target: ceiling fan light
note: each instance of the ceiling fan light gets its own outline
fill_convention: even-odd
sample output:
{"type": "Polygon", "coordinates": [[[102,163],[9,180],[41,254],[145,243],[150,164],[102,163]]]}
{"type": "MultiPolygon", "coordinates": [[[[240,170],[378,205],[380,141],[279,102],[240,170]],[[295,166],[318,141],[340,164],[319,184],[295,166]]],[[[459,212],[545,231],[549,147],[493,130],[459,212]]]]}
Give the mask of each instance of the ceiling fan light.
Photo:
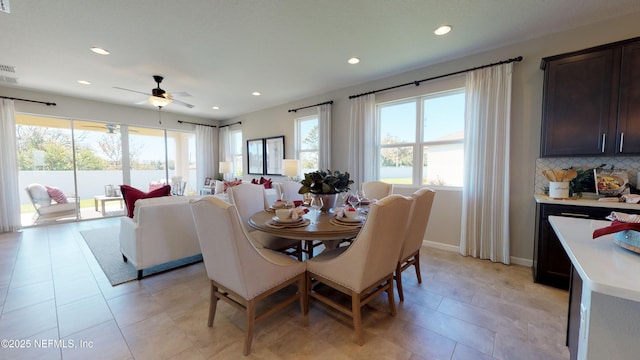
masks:
{"type": "Polygon", "coordinates": [[[169,98],[153,96],[149,97],[148,102],[154,106],[159,107],[163,107],[171,103],[173,101],[169,98]]]}

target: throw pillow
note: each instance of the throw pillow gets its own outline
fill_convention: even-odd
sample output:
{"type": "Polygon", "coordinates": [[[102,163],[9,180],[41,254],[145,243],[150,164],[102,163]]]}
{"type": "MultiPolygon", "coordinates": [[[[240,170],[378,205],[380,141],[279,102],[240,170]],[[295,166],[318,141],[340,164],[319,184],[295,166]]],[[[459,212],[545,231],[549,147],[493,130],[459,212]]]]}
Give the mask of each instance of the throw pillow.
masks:
{"type": "Polygon", "coordinates": [[[166,185],[166,184],[160,181],[158,182],[150,182],[149,185],[148,192],[150,192],[161,188],[166,185]]]}
{"type": "Polygon", "coordinates": [[[57,203],[61,204],[68,203],[68,200],[64,194],[59,188],[47,186],[45,184],[45,188],[47,189],[47,192],[52,199],[57,203]]]}
{"type": "Polygon", "coordinates": [[[146,193],[133,187],[126,185],[121,185],[120,187],[127,210],[127,216],[133,218],[135,202],[139,199],[152,198],[165,196],[169,196],[171,189],[171,185],[166,185],[158,189],[146,193]]]}
{"type": "Polygon", "coordinates": [[[252,179],[251,182],[253,184],[258,184],[263,185],[265,189],[271,189],[272,187],[272,181],[271,179],[267,179],[263,177],[261,177],[260,180],[256,179],[252,179]]]}
{"type": "Polygon", "coordinates": [[[230,181],[224,181],[223,183],[224,189],[224,193],[226,193],[228,188],[238,185],[242,183],[242,179],[237,179],[230,181]]]}

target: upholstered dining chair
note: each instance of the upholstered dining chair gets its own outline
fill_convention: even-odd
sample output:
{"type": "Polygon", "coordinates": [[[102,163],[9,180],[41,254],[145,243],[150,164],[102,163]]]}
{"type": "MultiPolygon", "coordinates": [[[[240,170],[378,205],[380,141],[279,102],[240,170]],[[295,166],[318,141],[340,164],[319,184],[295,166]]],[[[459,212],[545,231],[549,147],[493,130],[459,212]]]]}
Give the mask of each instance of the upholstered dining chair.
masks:
{"type": "Polygon", "coordinates": [[[297,240],[286,239],[252,229],[248,225],[249,220],[255,213],[266,210],[269,206],[264,186],[257,184],[243,183],[232,187],[227,190],[229,201],[236,207],[244,228],[248,233],[250,238],[258,248],[259,247],[283,252],[289,255],[295,256],[302,262],[302,248],[301,241],[297,240]]]}
{"type": "Polygon", "coordinates": [[[299,190],[303,184],[295,181],[287,180],[277,184],[276,188],[276,192],[278,199],[282,198],[289,201],[294,201],[298,200],[300,201],[304,200],[304,196],[301,194],[299,194],[299,190]]]}
{"type": "Polygon", "coordinates": [[[392,194],[393,189],[393,185],[380,181],[370,181],[362,183],[361,187],[365,197],[371,200],[379,200],[383,198],[392,194]]]}
{"type": "Polygon", "coordinates": [[[213,325],[218,299],[222,300],[246,312],[246,324],[244,346],[244,356],[250,353],[255,323],[271,315],[298,300],[303,314],[308,312],[305,291],[305,264],[280,253],[265,249],[257,249],[248,238],[235,207],[221,199],[208,195],[198,200],[194,199],[190,200],[190,206],[202,252],[207,275],[210,280],[210,303],[208,321],[209,328],[213,325]],[[256,303],[283,289],[293,285],[297,286],[297,292],[275,304],[271,304],[268,310],[256,315],[256,303]]]}
{"type": "Polygon", "coordinates": [[[400,301],[404,301],[404,297],[402,285],[402,272],[413,265],[415,269],[418,283],[422,283],[420,268],[420,260],[419,262],[420,251],[428,223],[434,198],[436,193],[432,189],[426,188],[421,188],[411,195],[414,200],[400,256],[397,263],[394,277],[396,281],[397,288],[400,301]]]}
{"type": "Polygon", "coordinates": [[[391,195],[370,206],[368,217],[362,229],[350,247],[339,248],[325,252],[307,261],[307,296],[315,299],[338,310],[343,313],[352,317],[356,336],[356,342],[361,346],[364,342],[362,323],[361,308],[383,292],[387,293],[388,302],[392,316],[396,315],[393,281],[393,273],[401,250],[402,242],[396,240],[399,236],[403,238],[413,199],[399,195],[391,195]],[[347,307],[314,290],[312,286],[312,279],[351,297],[351,308],[347,307]]]}

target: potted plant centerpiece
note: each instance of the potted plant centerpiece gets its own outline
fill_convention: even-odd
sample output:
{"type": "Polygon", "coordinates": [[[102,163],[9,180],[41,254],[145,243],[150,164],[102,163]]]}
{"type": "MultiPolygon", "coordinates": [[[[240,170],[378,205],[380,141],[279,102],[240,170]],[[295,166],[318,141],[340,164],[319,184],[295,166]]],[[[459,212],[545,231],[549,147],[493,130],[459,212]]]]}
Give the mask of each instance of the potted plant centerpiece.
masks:
{"type": "Polygon", "coordinates": [[[338,193],[346,192],[350,190],[350,185],[355,182],[351,180],[348,172],[344,172],[327,170],[322,170],[303,174],[304,178],[301,182],[302,186],[299,191],[300,194],[312,193],[315,196],[323,196],[323,204],[322,210],[327,211],[335,207],[337,200],[338,193]]]}

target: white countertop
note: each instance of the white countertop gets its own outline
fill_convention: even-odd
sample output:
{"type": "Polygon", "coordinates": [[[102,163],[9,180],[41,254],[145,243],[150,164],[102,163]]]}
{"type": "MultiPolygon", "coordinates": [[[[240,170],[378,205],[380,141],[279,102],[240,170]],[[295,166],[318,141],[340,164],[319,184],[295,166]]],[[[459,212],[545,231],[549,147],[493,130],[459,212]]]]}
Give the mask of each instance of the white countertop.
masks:
{"type": "Polygon", "coordinates": [[[600,201],[592,199],[573,198],[565,199],[555,199],[543,194],[535,194],[534,197],[537,203],[551,204],[595,207],[607,208],[628,209],[635,209],[640,211],[640,204],[627,203],[623,202],[610,202],[600,201]]]}
{"type": "Polygon", "coordinates": [[[622,248],[614,243],[612,234],[592,239],[594,230],[608,226],[611,222],[600,220],[593,220],[556,216],[549,216],[549,220],[559,239],[570,259],[583,281],[583,286],[589,288],[595,292],[630,300],[640,302],[640,255],[622,248]]]}

